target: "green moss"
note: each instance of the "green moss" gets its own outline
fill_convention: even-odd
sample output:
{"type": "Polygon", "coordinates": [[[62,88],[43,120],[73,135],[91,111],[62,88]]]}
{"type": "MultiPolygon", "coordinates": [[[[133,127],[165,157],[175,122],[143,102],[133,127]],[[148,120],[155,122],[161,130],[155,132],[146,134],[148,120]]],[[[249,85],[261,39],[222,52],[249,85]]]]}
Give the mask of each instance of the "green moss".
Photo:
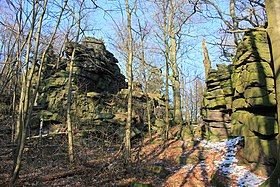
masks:
{"type": "Polygon", "coordinates": [[[233,121],[232,123],[232,127],[230,131],[230,135],[233,136],[243,136],[250,137],[255,136],[253,132],[249,130],[249,125],[247,124],[243,124],[237,121],[233,121]]]}
{"type": "Polygon", "coordinates": [[[244,155],[243,155],[245,159],[246,159],[250,162],[258,162],[264,158],[268,160],[275,159],[276,161],[277,157],[277,149],[274,149],[277,147],[277,143],[275,139],[271,140],[262,140],[255,136],[256,137],[245,137],[245,144],[243,152],[244,155]]]}
{"type": "Polygon", "coordinates": [[[131,187],[153,187],[151,186],[153,185],[144,183],[138,182],[133,182],[128,186],[131,187]]]}
{"type": "Polygon", "coordinates": [[[274,93],[269,93],[271,94],[262,97],[254,98],[250,98],[246,99],[246,102],[252,107],[258,106],[267,107],[272,107],[276,106],[276,102],[275,95],[274,93]]]}
{"type": "Polygon", "coordinates": [[[232,103],[232,108],[235,109],[247,108],[249,106],[247,102],[246,104],[246,100],[243,98],[237,98],[239,99],[234,99],[232,103]]]}
{"type": "Polygon", "coordinates": [[[167,170],[164,166],[158,165],[153,165],[148,167],[148,171],[153,173],[157,175],[162,178],[166,178],[169,174],[170,176],[170,171],[167,170]]]}
{"type": "Polygon", "coordinates": [[[247,98],[254,98],[267,96],[269,93],[266,89],[259,87],[251,87],[247,89],[246,89],[244,93],[244,97],[247,98]]]}
{"type": "Polygon", "coordinates": [[[252,116],[249,122],[249,129],[252,131],[257,132],[263,135],[273,135],[278,133],[278,126],[275,118],[273,117],[267,116],[255,115],[253,116],[252,116]]]}
{"type": "Polygon", "coordinates": [[[259,133],[263,135],[272,135],[278,133],[278,126],[276,121],[274,117],[258,115],[249,112],[243,111],[237,111],[232,114],[231,119],[232,125],[231,134],[235,136],[254,136],[253,132],[255,132],[259,133]]]}

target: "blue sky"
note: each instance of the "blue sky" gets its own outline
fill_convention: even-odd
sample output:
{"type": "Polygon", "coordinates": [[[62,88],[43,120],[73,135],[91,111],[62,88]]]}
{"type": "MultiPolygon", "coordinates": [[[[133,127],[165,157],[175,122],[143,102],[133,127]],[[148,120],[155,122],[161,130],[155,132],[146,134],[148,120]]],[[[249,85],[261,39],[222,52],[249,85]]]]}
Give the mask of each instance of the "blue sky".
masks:
{"type": "MultiPolygon", "coordinates": [[[[190,79],[197,75],[203,78],[204,74],[203,60],[201,48],[201,42],[204,37],[208,43],[216,43],[219,35],[218,31],[221,25],[221,21],[217,19],[206,19],[197,14],[194,17],[192,21],[188,23],[185,27],[185,33],[190,36],[184,38],[181,49],[182,47],[188,51],[179,59],[179,65],[182,69],[183,74],[189,75],[190,79]]],[[[92,15],[88,23],[91,23],[95,28],[94,32],[87,33],[90,35],[93,35],[98,38],[102,38],[105,42],[108,49],[115,54],[115,56],[119,59],[122,69],[124,69],[124,60],[120,54],[116,51],[112,44],[116,41],[111,40],[115,38],[115,25],[120,23],[125,13],[120,11],[119,7],[116,6],[116,1],[108,0],[104,0],[102,1],[97,1],[98,5],[108,11],[109,15],[102,10],[98,10],[94,13],[92,15]]],[[[213,67],[218,63],[228,63],[220,59],[220,50],[218,46],[207,44],[208,48],[213,67]]],[[[219,3],[222,10],[227,11],[228,3],[219,3]]],[[[151,16],[153,12],[145,12],[149,15],[147,17],[151,16]]],[[[123,4],[121,8],[124,8],[123,4]]],[[[152,7],[149,7],[150,11],[152,7]]]]}
{"type": "MultiPolygon", "coordinates": [[[[202,60],[201,42],[204,37],[208,43],[216,43],[221,34],[218,31],[222,23],[217,19],[207,19],[202,17],[201,14],[197,14],[184,26],[183,33],[185,34],[182,38],[181,50],[179,52],[178,57],[179,66],[183,74],[191,80],[196,76],[203,78],[204,74],[204,70],[202,60]]],[[[122,55],[118,52],[114,46],[116,42],[116,26],[125,27],[125,25],[121,26],[123,21],[125,21],[124,0],[116,1],[118,0],[100,0],[96,2],[101,8],[96,10],[89,9],[95,7],[90,0],[86,0],[86,5],[87,9],[85,12],[86,16],[83,22],[88,25],[89,32],[88,30],[85,35],[103,39],[107,47],[119,60],[121,68],[125,72],[125,60],[122,55]]],[[[150,36],[147,42],[148,48],[146,52],[148,54],[147,60],[154,65],[163,67],[164,63],[163,57],[162,57],[150,49],[158,47],[154,38],[155,33],[152,31],[157,29],[151,29],[150,36]]],[[[152,18],[155,13],[155,11],[152,3],[147,3],[147,1],[139,1],[145,14],[137,13],[140,17],[144,15],[149,22],[153,26],[152,18]]],[[[226,62],[220,59],[220,50],[217,46],[208,44],[208,48],[213,67],[218,63],[224,63],[226,62]]],[[[225,13],[228,9],[228,2],[222,1],[225,3],[219,2],[220,7],[225,13]]],[[[5,4],[6,0],[0,0],[1,5],[5,4]]],[[[137,20],[133,19],[133,25],[135,26],[137,20]]],[[[63,0],[57,0],[62,4],[63,0]]],[[[55,10],[58,7],[51,7],[55,10]]],[[[215,14],[212,10],[211,14],[215,14]]],[[[51,2],[54,0],[48,0],[51,2]]],[[[75,3],[71,2],[75,6],[75,3]]]]}

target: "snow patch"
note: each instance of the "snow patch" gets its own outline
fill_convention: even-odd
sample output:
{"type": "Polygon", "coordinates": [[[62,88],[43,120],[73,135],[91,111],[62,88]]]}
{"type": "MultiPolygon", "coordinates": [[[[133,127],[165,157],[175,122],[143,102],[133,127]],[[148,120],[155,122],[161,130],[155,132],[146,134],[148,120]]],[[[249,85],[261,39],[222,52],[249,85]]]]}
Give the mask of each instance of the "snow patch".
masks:
{"type": "Polygon", "coordinates": [[[204,140],[202,140],[200,145],[213,151],[218,152],[222,152],[226,153],[220,158],[222,159],[214,161],[214,163],[217,168],[218,172],[220,172],[222,175],[227,176],[230,178],[236,178],[237,184],[237,185],[241,187],[246,186],[251,187],[258,186],[266,180],[266,178],[263,178],[256,175],[248,170],[243,166],[239,166],[237,165],[238,159],[235,157],[237,152],[237,146],[239,142],[243,140],[243,138],[241,137],[238,137],[220,142],[211,142],[204,140]]]}

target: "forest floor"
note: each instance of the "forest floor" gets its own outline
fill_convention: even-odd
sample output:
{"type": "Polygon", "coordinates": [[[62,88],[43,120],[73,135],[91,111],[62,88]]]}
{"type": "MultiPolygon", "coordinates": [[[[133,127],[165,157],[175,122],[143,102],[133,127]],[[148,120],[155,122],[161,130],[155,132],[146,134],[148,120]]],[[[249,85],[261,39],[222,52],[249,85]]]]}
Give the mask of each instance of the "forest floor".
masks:
{"type": "MultiPolygon", "coordinates": [[[[251,172],[253,168],[248,165],[240,165],[236,156],[240,148],[241,138],[237,138],[226,141],[212,142],[199,139],[188,139],[182,140],[174,139],[164,142],[159,138],[155,136],[152,141],[146,139],[133,148],[132,159],[131,163],[126,163],[121,156],[119,148],[111,144],[103,147],[90,145],[83,141],[79,141],[75,143],[76,162],[70,167],[67,158],[67,152],[66,135],[61,135],[47,138],[40,142],[30,140],[25,149],[23,162],[18,182],[18,186],[146,186],[163,186],[172,187],[195,186],[211,186],[219,184],[226,186],[257,186],[265,180],[266,176],[260,173],[255,174],[251,172]]],[[[9,181],[12,168],[12,153],[7,142],[8,138],[1,136],[0,143],[0,186],[7,186],[9,181]]]]}

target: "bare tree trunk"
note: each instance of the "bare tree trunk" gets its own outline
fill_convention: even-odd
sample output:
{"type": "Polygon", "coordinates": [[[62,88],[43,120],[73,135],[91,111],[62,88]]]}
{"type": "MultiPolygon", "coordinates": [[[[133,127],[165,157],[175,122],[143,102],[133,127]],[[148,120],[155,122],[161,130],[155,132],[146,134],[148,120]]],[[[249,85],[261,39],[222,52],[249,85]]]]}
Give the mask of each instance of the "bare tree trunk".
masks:
{"type": "MultiPolygon", "coordinates": [[[[235,10],[236,0],[230,0],[230,15],[232,20],[233,30],[237,30],[238,28],[238,23],[236,19],[236,14],[235,10]]],[[[234,42],[237,47],[238,44],[238,33],[233,33],[234,38],[234,42]]]]}
{"type": "MultiPolygon", "coordinates": [[[[279,49],[280,43],[280,1],[278,0],[266,0],[266,8],[268,20],[268,27],[267,29],[271,45],[273,63],[275,78],[275,87],[277,106],[277,119],[279,128],[280,130],[280,47],[279,49]]],[[[277,144],[278,142],[278,152],[277,163],[275,168],[272,174],[269,179],[265,181],[265,183],[261,185],[264,186],[268,186],[273,187],[280,186],[280,136],[278,131],[277,144]]]]}
{"type": "Polygon", "coordinates": [[[74,61],[76,48],[74,47],[71,57],[69,69],[68,84],[67,105],[67,126],[68,144],[68,150],[69,160],[70,164],[73,164],[74,160],[74,156],[73,141],[73,133],[71,117],[71,108],[72,90],[72,77],[74,61]]]}
{"type": "Polygon", "coordinates": [[[165,66],[165,126],[166,124],[165,130],[165,134],[164,136],[165,140],[168,140],[169,132],[169,125],[170,121],[169,114],[169,107],[170,109],[169,102],[169,51],[168,34],[168,21],[167,14],[168,2],[166,1],[164,1],[163,6],[163,14],[164,18],[163,25],[163,34],[164,48],[165,66]]]}
{"type": "Polygon", "coordinates": [[[174,99],[174,119],[175,123],[180,124],[182,123],[182,119],[181,102],[180,83],[179,76],[179,72],[177,62],[177,45],[175,33],[175,26],[174,21],[175,9],[173,0],[170,1],[169,21],[169,26],[170,46],[170,57],[169,55],[170,61],[170,66],[172,70],[172,79],[171,79],[173,91],[174,99]]]}
{"type": "Polygon", "coordinates": [[[186,109],[185,114],[185,119],[188,125],[191,125],[190,119],[189,104],[189,100],[186,90],[185,93],[185,109],[186,107],[185,111],[186,109]]]}
{"type": "Polygon", "coordinates": [[[170,109],[169,104],[169,65],[168,58],[166,58],[166,62],[165,63],[166,67],[165,80],[165,122],[166,126],[165,131],[165,140],[168,140],[169,130],[169,125],[170,121],[169,116],[169,107],[170,109]]]}
{"type": "Polygon", "coordinates": [[[198,120],[198,109],[199,111],[198,106],[199,99],[198,96],[199,98],[198,90],[198,86],[197,77],[195,80],[195,123],[197,126],[198,120]]]}
{"type": "Polygon", "coordinates": [[[131,140],[130,142],[131,134],[132,112],[132,86],[133,76],[132,72],[133,52],[133,46],[132,42],[133,42],[132,34],[131,17],[132,11],[130,7],[129,6],[129,0],[125,0],[126,11],[127,21],[127,30],[128,34],[127,43],[127,68],[128,88],[128,97],[127,116],[127,120],[125,130],[125,150],[124,155],[127,162],[130,158],[131,150],[131,140]]]}
{"type": "Polygon", "coordinates": [[[26,135],[26,130],[29,124],[30,119],[30,115],[33,109],[33,103],[31,102],[32,98],[31,91],[32,93],[32,81],[35,69],[40,41],[40,37],[43,19],[46,11],[48,0],[45,0],[44,3],[42,12],[40,16],[37,30],[36,35],[35,47],[33,59],[31,68],[29,71],[28,65],[30,57],[31,41],[32,36],[35,28],[35,22],[38,9],[40,3],[33,1],[33,10],[32,26],[28,38],[28,46],[26,56],[26,72],[24,77],[23,75],[23,83],[21,93],[20,103],[19,110],[19,115],[17,123],[17,130],[15,140],[16,138],[17,147],[15,151],[14,158],[14,164],[12,178],[10,184],[13,187],[19,175],[19,170],[20,170],[23,151],[25,143],[26,135]]]}
{"type": "Polygon", "coordinates": [[[146,107],[147,115],[148,131],[150,141],[152,140],[151,119],[150,104],[150,100],[149,98],[147,86],[148,86],[147,79],[145,71],[146,64],[145,60],[145,56],[144,41],[144,37],[145,37],[143,33],[141,33],[141,59],[142,67],[143,77],[144,81],[143,79],[145,85],[144,90],[144,92],[146,96],[146,107]]]}
{"type": "Polygon", "coordinates": [[[211,68],[211,63],[208,52],[206,45],[206,42],[204,38],[202,42],[203,58],[203,62],[205,70],[205,79],[207,80],[209,72],[211,68]]]}

